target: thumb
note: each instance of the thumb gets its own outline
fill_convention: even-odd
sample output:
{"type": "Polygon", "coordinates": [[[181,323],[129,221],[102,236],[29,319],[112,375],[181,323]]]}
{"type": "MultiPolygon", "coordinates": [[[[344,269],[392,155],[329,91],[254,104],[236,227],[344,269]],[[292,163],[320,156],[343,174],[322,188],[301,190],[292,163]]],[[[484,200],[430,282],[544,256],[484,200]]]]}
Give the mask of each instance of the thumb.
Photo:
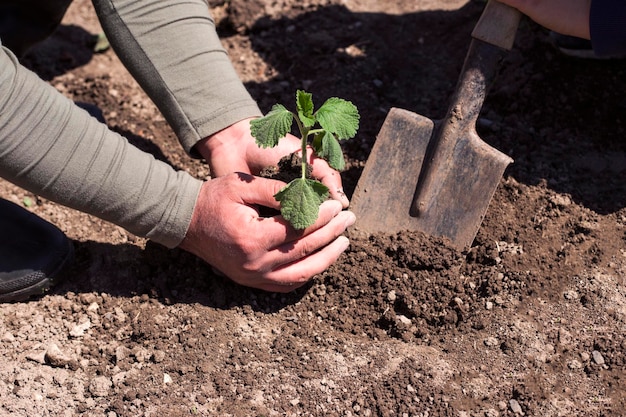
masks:
{"type": "Polygon", "coordinates": [[[286,186],[286,183],[278,180],[262,178],[243,173],[238,173],[240,179],[247,184],[240,196],[246,204],[254,204],[268,207],[276,209],[280,209],[280,204],[274,196],[284,187],[286,186]]]}

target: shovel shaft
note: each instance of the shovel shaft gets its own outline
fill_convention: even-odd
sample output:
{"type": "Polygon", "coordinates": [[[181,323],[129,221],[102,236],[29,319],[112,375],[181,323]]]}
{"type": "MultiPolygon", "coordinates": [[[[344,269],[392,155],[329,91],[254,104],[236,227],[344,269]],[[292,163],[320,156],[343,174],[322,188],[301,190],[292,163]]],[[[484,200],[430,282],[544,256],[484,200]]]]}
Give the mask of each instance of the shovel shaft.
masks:
{"type": "MultiPolygon", "coordinates": [[[[455,125],[455,129],[466,130],[475,126],[483,106],[489,87],[496,78],[497,71],[506,51],[487,43],[474,39],[472,39],[458,82],[445,118],[447,125],[455,125]]],[[[448,138],[442,137],[442,142],[447,142],[448,138]]]]}
{"type": "MultiPolygon", "coordinates": [[[[475,132],[475,127],[489,88],[496,76],[499,66],[507,51],[501,47],[488,42],[473,38],[470,45],[450,106],[446,115],[439,125],[427,149],[427,153],[417,186],[411,209],[411,215],[419,216],[430,208],[429,205],[438,193],[440,180],[446,174],[445,169],[454,169],[449,162],[454,160],[453,155],[458,141],[461,137],[482,142],[475,132]]],[[[484,28],[499,24],[495,21],[503,10],[519,16],[519,12],[498,2],[491,0],[482,15],[478,26],[484,28]],[[506,8],[501,10],[500,5],[506,8]]],[[[516,29],[520,19],[509,19],[506,23],[506,31],[511,32],[511,25],[516,29]]]]}
{"type": "Polygon", "coordinates": [[[504,55],[504,51],[498,47],[473,39],[470,46],[466,60],[447,114],[440,124],[428,147],[424,165],[418,182],[411,212],[413,216],[418,216],[429,209],[429,203],[433,201],[433,196],[437,195],[439,179],[444,175],[443,171],[448,168],[453,169],[448,162],[454,160],[453,155],[457,141],[461,137],[468,137],[480,141],[479,136],[470,134],[474,129],[487,93],[487,87],[495,77],[499,63],[504,55]]]}

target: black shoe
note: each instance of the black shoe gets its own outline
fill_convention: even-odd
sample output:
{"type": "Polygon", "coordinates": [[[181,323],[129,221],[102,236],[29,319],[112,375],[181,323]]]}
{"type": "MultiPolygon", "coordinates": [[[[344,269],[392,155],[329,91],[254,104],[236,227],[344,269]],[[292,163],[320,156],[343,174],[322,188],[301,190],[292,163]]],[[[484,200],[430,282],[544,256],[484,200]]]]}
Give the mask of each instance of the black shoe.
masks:
{"type": "Polygon", "coordinates": [[[73,244],[57,227],[19,206],[0,198],[0,302],[24,301],[33,296],[44,294],[54,283],[60,272],[73,258],[73,244]]]}

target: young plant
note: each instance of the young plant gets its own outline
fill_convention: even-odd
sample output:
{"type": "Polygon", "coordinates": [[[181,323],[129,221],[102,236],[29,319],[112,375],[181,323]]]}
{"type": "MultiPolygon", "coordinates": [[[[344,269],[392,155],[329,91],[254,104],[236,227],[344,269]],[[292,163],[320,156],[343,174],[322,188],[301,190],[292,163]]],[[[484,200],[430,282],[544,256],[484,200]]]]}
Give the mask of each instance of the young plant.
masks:
{"type": "Polygon", "coordinates": [[[315,112],[311,94],[299,89],[296,94],[296,112],[291,111],[281,104],[275,104],[266,116],[251,121],[251,133],[260,147],[269,148],[277,146],[281,138],[291,131],[294,119],[298,127],[301,139],[302,161],[301,176],[293,180],[274,196],[281,204],[281,215],[297,229],[303,229],[315,223],[319,213],[319,206],[329,197],[329,189],[319,181],[307,178],[307,146],[312,136],[311,145],[318,156],[325,159],[331,167],[339,171],[344,170],[345,162],[339,141],[354,137],[359,127],[359,114],[357,108],[351,102],[335,97],[329,99],[315,112]]]}

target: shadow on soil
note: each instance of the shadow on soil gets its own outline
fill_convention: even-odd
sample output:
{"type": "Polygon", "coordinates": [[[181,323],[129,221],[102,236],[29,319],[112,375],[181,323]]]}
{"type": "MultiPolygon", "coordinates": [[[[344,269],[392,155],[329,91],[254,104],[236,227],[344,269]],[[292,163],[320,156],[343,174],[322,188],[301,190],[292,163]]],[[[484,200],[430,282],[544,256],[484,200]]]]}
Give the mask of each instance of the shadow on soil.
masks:
{"type": "Polygon", "coordinates": [[[211,270],[208,265],[193,255],[181,250],[170,250],[160,245],[148,242],[144,250],[133,244],[114,245],[90,241],[85,242],[74,242],[76,258],[73,264],[67,269],[58,285],[52,289],[53,294],[97,292],[126,298],[141,296],[157,299],[164,304],[186,303],[191,304],[195,303],[220,309],[230,309],[236,307],[244,307],[264,313],[271,313],[298,302],[312,284],[308,285],[288,294],[270,293],[240,286],[211,270]]]}
{"type": "Polygon", "coordinates": [[[50,37],[32,47],[19,62],[36,72],[43,80],[50,81],[55,77],[65,73],[73,69],[84,65],[90,61],[93,55],[93,49],[97,40],[97,36],[88,32],[79,26],[71,25],[61,25],[57,29],[50,37]]]}

